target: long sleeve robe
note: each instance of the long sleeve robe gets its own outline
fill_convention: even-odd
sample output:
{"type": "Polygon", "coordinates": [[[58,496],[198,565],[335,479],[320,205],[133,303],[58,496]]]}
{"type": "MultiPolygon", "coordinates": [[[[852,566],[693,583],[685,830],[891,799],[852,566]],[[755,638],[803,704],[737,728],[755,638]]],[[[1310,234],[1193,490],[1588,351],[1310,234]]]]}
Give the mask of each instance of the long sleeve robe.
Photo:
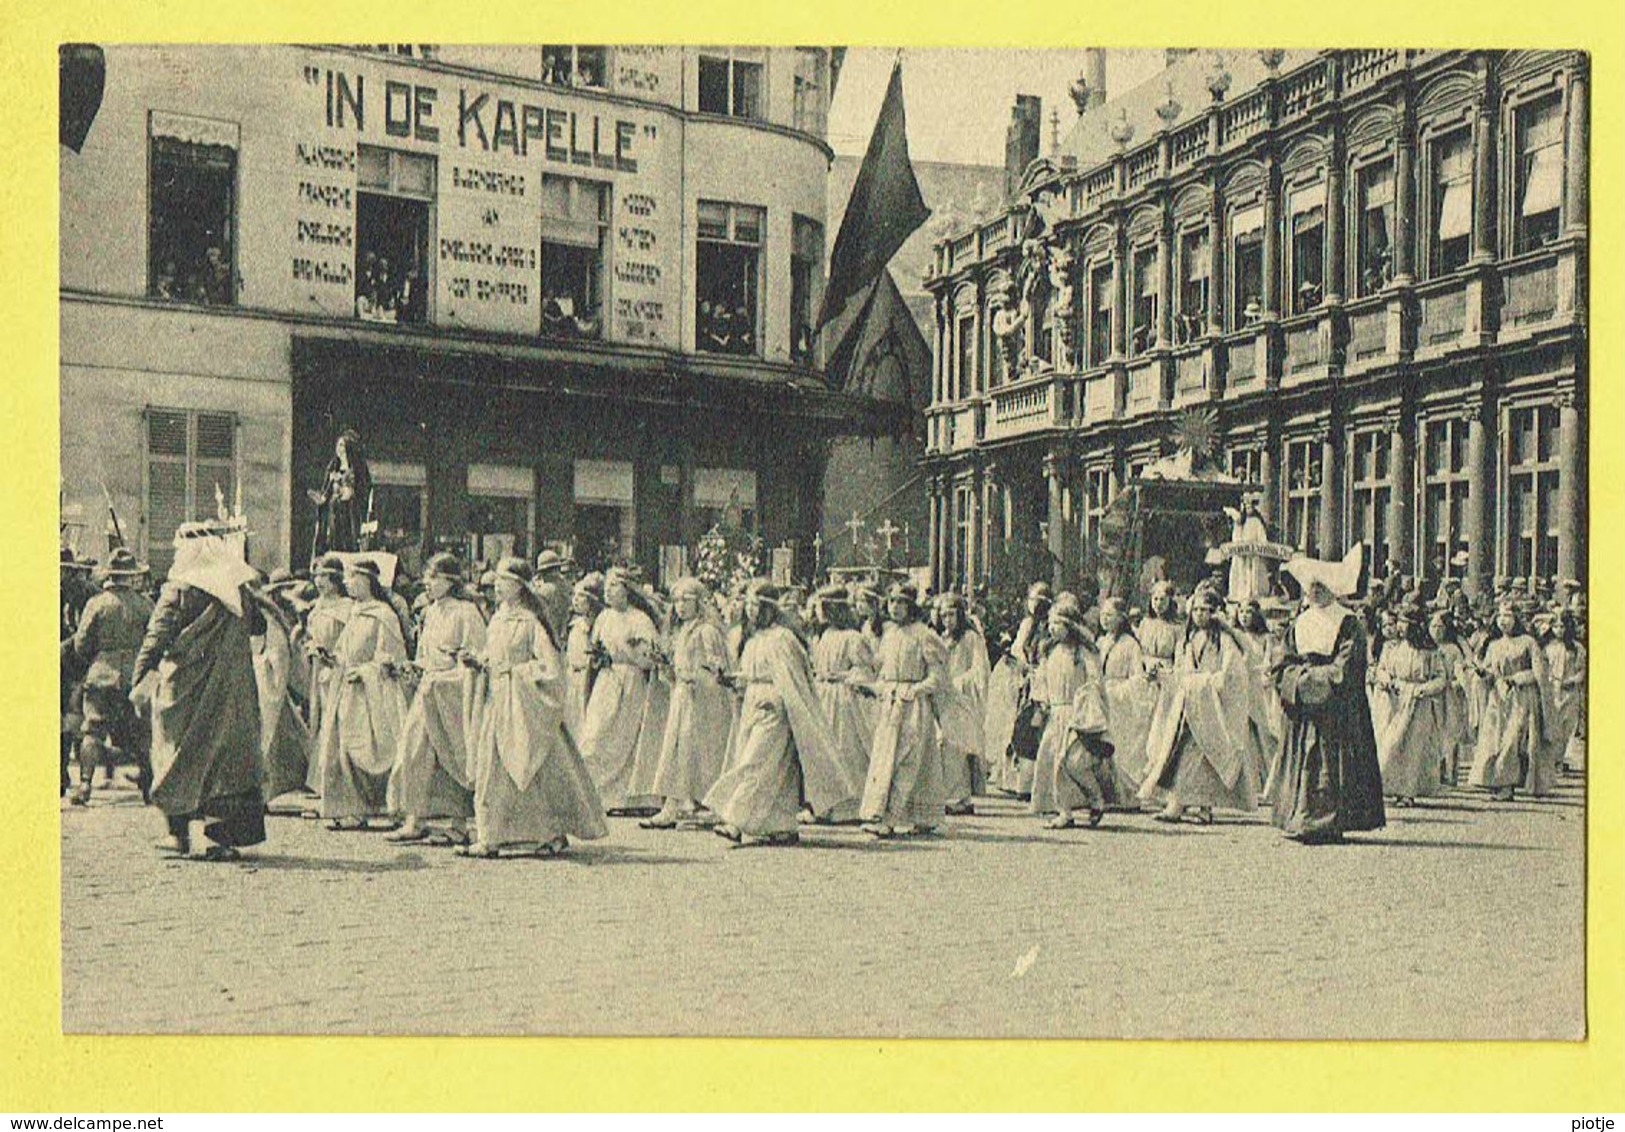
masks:
{"type": "Polygon", "coordinates": [[[446,817],[467,819],[473,815],[471,749],[479,722],[478,675],[457,659],[458,649],[477,654],[485,647],[486,625],[477,605],[468,600],[446,596],[425,608],[415,662],[422,673],[403,723],[386,799],[390,812],[419,818],[446,817]]]}
{"type": "Polygon", "coordinates": [[[608,653],[611,664],[597,673],[580,731],[580,749],[601,797],[610,809],[656,801],[653,797],[637,798],[631,792],[637,768],[657,630],[650,618],[640,610],[630,607],[623,610],[603,609],[595,621],[591,639],[608,653]]]}
{"type": "Polygon", "coordinates": [[[704,797],[722,772],[733,722],[734,705],[731,693],[721,682],[722,675],[732,670],[732,662],[724,634],[719,627],[704,619],[682,624],[675,636],[672,649],[672,691],[653,788],[660,797],[696,801],[704,797]]]}
{"type": "Polygon", "coordinates": [[[969,758],[981,760],[984,746],[984,725],[987,691],[990,674],[986,645],[981,633],[973,628],[966,628],[957,641],[943,641],[947,648],[945,683],[938,698],[940,744],[944,765],[945,787],[951,801],[969,800],[974,786],[969,758]]]}
{"type": "Polygon", "coordinates": [[[1071,742],[1074,725],[1088,718],[1104,723],[1100,659],[1094,649],[1078,646],[1056,645],[1049,649],[1031,676],[1031,696],[1044,712],[1044,721],[1033,770],[1033,783],[1029,809],[1034,814],[1052,813],[1063,807],[1072,809],[1078,802],[1057,775],[1071,742]]]}
{"type": "Polygon", "coordinates": [[[567,685],[563,662],[546,628],[536,616],[521,606],[502,606],[495,611],[487,628],[481,659],[486,666],[480,678],[483,705],[473,751],[474,807],[479,840],[486,845],[544,844],[561,835],[593,840],[607,835],[602,802],[563,717],[567,685]]]}
{"type": "Polygon", "coordinates": [[[858,629],[828,629],[813,643],[811,655],[816,690],[834,741],[834,754],[846,769],[845,778],[860,783],[865,779],[875,726],[876,702],[869,687],[875,677],[874,658],[867,636],[858,629]]]}
{"type": "Polygon", "coordinates": [[[1164,689],[1148,737],[1148,762],[1140,793],[1141,800],[1172,801],[1178,805],[1251,811],[1257,807],[1257,790],[1248,761],[1250,705],[1249,676],[1245,651],[1230,632],[1218,628],[1208,632],[1193,630],[1181,645],[1172,672],[1164,677],[1164,689]]]}
{"type": "MultiPolygon", "coordinates": [[[[355,608],[356,602],[347,596],[321,596],[316,599],[305,615],[301,644],[310,666],[310,672],[306,708],[306,723],[315,743],[328,702],[334,696],[338,671],[336,666],[324,663],[317,657],[320,650],[332,651],[355,608]]],[[[319,793],[321,788],[321,769],[320,750],[318,746],[313,748],[306,784],[308,788],[319,793]]]]}
{"type": "Polygon", "coordinates": [[[1103,636],[1099,643],[1102,653],[1102,690],[1107,722],[1115,749],[1113,767],[1120,797],[1126,800],[1136,796],[1141,784],[1140,775],[1147,762],[1147,738],[1159,695],[1158,687],[1147,677],[1142,647],[1134,635],[1127,632],[1113,636],[1103,636]]]}
{"type": "Polygon", "coordinates": [[[1548,685],[1547,712],[1548,763],[1557,766],[1583,764],[1584,738],[1581,732],[1581,720],[1586,697],[1587,655],[1585,645],[1576,643],[1572,652],[1559,641],[1551,641],[1546,647],[1548,685]]]}
{"type": "Polygon", "coordinates": [[[1449,686],[1449,667],[1437,648],[1417,649],[1404,640],[1388,641],[1375,669],[1378,690],[1387,698],[1388,708],[1384,724],[1375,732],[1384,794],[1413,798],[1436,795],[1441,789],[1439,770],[1449,738],[1446,726],[1446,693],[1449,686]]]}
{"type": "Polygon", "coordinates": [[[255,639],[254,667],[260,702],[262,750],[266,768],[265,794],[267,801],[304,787],[308,780],[312,742],[309,728],[296,709],[290,689],[293,661],[293,652],[289,630],[276,612],[264,612],[265,633],[255,639]]]}
{"type": "Polygon", "coordinates": [[[1483,655],[1485,698],[1475,750],[1475,763],[1470,778],[1471,785],[1493,789],[1522,786],[1535,795],[1549,791],[1554,768],[1547,768],[1542,686],[1546,679],[1546,655],[1533,637],[1523,634],[1512,637],[1498,637],[1489,643],[1483,655]]]}
{"type": "Polygon", "coordinates": [[[946,683],[947,654],[940,638],[925,625],[917,621],[890,627],[878,651],[876,688],[879,695],[875,735],[859,813],[864,820],[896,826],[932,826],[940,824],[948,797],[937,742],[937,697],[946,683]]]}
{"type": "Polygon", "coordinates": [[[317,743],[321,765],[321,816],[346,820],[387,814],[387,787],[407,706],[400,684],[384,667],[407,660],[405,641],[394,608],[381,600],[358,601],[335,645],[336,675],[326,696],[317,743]]]}

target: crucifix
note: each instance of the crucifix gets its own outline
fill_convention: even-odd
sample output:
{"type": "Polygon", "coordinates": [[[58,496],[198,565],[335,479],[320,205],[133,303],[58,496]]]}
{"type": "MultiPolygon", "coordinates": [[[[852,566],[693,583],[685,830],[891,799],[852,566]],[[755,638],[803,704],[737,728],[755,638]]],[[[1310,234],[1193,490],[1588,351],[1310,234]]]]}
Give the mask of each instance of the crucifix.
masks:
{"type": "Polygon", "coordinates": [[[894,537],[901,532],[888,518],[881,525],[876,528],[876,534],[884,538],[886,554],[885,564],[889,569],[891,562],[891,558],[894,537]]]}
{"type": "Polygon", "coordinates": [[[844,525],[851,533],[853,548],[853,560],[856,564],[860,548],[860,537],[865,525],[855,510],[850,519],[844,525]]]}

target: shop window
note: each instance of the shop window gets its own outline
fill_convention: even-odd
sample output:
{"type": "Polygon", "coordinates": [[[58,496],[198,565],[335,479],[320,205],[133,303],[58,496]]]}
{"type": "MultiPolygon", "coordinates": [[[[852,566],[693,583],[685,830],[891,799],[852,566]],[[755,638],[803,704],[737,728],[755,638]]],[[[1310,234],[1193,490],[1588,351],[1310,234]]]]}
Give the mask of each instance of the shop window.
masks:
{"type": "Polygon", "coordinates": [[[824,242],[823,226],[815,220],[794,214],[792,225],[791,291],[790,295],[791,359],[799,365],[812,365],[814,358],[814,334],[813,320],[816,316],[815,308],[821,283],[824,242]]]}
{"type": "Polygon", "coordinates": [[[364,145],[358,147],[358,191],[356,219],[357,268],[355,301],[357,318],[372,322],[421,324],[427,321],[432,210],[436,186],[436,166],[434,157],[364,145]]]}
{"type": "Polygon", "coordinates": [[[1176,339],[1180,345],[1197,341],[1205,333],[1208,319],[1211,254],[1208,228],[1202,227],[1182,232],[1179,244],[1180,268],[1180,282],[1179,309],[1176,321],[1176,339]]]}
{"type": "Polygon", "coordinates": [[[958,351],[956,376],[957,382],[956,398],[961,401],[972,395],[975,385],[975,353],[976,341],[974,316],[966,315],[958,319],[957,340],[958,351]]]}
{"type": "Polygon", "coordinates": [[[630,560],[635,551],[634,471],[631,462],[602,460],[575,460],[573,466],[573,529],[576,561],[586,570],[599,570],[630,560]]]}
{"type": "Polygon", "coordinates": [[[1090,269],[1089,297],[1090,307],[1088,353],[1089,367],[1094,368],[1104,365],[1110,356],[1113,278],[1113,269],[1109,263],[1100,263],[1090,269]]]}
{"type": "Polygon", "coordinates": [[[233,507],[237,499],[236,436],[237,421],[234,414],[151,408],[145,413],[145,443],[144,526],[147,556],[155,578],[164,578],[174,560],[173,537],[181,523],[216,517],[220,500],[233,507]]]}
{"type": "Polygon", "coordinates": [[[1356,250],[1356,273],[1359,297],[1378,294],[1393,278],[1394,217],[1394,178],[1392,161],[1384,160],[1361,168],[1357,175],[1358,224],[1356,250]]]}
{"type": "Polygon", "coordinates": [[[421,574],[426,528],[427,503],[426,492],[426,470],[422,465],[404,464],[374,460],[370,466],[372,477],[372,520],[378,525],[371,542],[374,547],[400,556],[402,569],[413,575],[421,574]]]}
{"type": "Polygon", "coordinates": [[[717,526],[734,527],[753,533],[757,531],[758,514],[756,473],[748,469],[696,467],[693,472],[694,510],[697,529],[706,532],[717,526]]]}
{"type": "Polygon", "coordinates": [[[1516,113],[1516,155],[1514,168],[1515,254],[1537,249],[1555,240],[1559,231],[1564,169],[1561,95],[1554,94],[1519,109],[1516,113]]]}
{"type": "Polygon", "coordinates": [[[150,296],[161,300],[228,306],[236,301],[234,246],[236,196],[237,130],[234,125],[154,113],[151,120],[150,161],[148,288],[150,296]]]}
{"type": "Polygon", "coordinates": [[[1148,246],[1133,250],[1131,262],[1133,297],[1132,326],[1129,343],[1129,356],[1137,356],[1144,353],[1157,343],[1158,274],[1160,270],[1156,246],[1148,246]]]}
{"type": "Polygon", "coordinates": [[[822,77],[824,72],[825,54],[822,48],[799,47],[797,51],[793,101],[793,125],[798,129],[822,138],[827,131],[827,114],[822,77]]]}
{"type": "Polygon", "coordinates": [[[543,81],[549,85],[595,89],[602,89],[608,86],[608,50],[606,46],[546,45],[542,47],[543,57],[543,81]]]}
{"type": "Polygon", "coordinates": [[[542,333],[548,337],[597,338],[602,334],[603,274],[610,210],[610,186],[605,183],[544,174],[542,178],[542,246],[541,251],[542,333]]]}
{"type": "Polygon", "coordinates": [[[762,91],[764,72],[764,57],[761,49],[717,49],[716,53],[702,53],[699,58],[699,108],[701,112],[751,119],[761,118],[762,112],[762,91]]]}
{"type": "Polygon", "coordinates": [[[765,214],[762,208],[735,204],[700,201],[696,255],[696,345],[702,351],[748,356],[759,354],[759,286],[765,214]]]}
{"type": "Polygon", "coordinates": [[[1388,522],[1392,494],[1391,455],[1392,434],[1386,430],[1370,430],[1353,433],[1350,447],[1350,538],[1365,543],[1368,549],[1368,560],[1379,567],[1391,557],[1391,543],[1388,522]]]}
{"type": "Polygon", "coordinates": [[[523,467],[473,464],[468,467],[467,481],[468,497],[465,520],[465,546],[468,561],[492,564],[509,555],[531,556],[535,522],[535,482],[533,469],[523,467]]]}
{"type": "Polygon", "coordinates": [[[1320,306],[1324,298],[1324,276],[1326,213],[1326,192],[1324,183],[1293,192],[1288,200],[1291,231],[1289,277],[1291,285],[1290,300],[1294,314],[1306,313],[1320,306]]]}
{"type": "Polygon", "coordinates": [[[1237,212],[1232,218],[1232,296],[1231,329],[1238,329],[1255,324],[1262,319],[1263,273],[1263,210],[1260,205],[1237,212]]]}
{"type": "Polygon", "coordinates": [[[1310,557],[1319,553],[1319,533],[1324,471],[1322,443],[1316,439],[1289,442],[1287,446],[1286,511],[1286,540],[1310,557]]]}
{"type": "Polygon", "coordinates": [[[1558,460],[1559,412],[1555,406],[1545,405],[1510,409],[1507,413],[1506,462],[1508,477],[1501,528],[1505,535],[1504,573],[1516,578],[1540,577],[1552,578],[1558,575],[1558,511],[1560,476],[1558,460]]]}
{"type": "Polygon", "coordinates": [[[1427,550],[1427,570],[1433,577],[1459,577],[1465,574],[1468,552],[1465,534],[1466,510],[1470,500],[1470,479],[1467,457],[1469,421],[1463,419],[1435,419],[1427,422],[1423,434],[1423,544],[1427,550]]]}
{"type": "Polygon", "coordinates": [[[1429,276],[1434,277],[1450,274],[1465,267],[1470,255],[1473,203],[1472,152],[1469,132],[1463,130],[1434,142],[1432,147],[1431,236],[1429,247],[1429,276]]]}

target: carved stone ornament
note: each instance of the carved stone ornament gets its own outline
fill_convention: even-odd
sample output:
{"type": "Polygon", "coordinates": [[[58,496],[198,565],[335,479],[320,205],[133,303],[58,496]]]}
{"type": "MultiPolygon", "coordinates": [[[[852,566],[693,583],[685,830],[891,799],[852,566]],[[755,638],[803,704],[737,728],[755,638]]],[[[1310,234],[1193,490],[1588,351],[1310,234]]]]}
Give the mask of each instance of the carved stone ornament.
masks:
{"type": "Polygon", "coordinates": [[[1221,102],[1232,85],[1232,77],[1223,54],[1216,51],[1211,55],[1207,79],[1207,87],[1214,101],[1221,102]]]}

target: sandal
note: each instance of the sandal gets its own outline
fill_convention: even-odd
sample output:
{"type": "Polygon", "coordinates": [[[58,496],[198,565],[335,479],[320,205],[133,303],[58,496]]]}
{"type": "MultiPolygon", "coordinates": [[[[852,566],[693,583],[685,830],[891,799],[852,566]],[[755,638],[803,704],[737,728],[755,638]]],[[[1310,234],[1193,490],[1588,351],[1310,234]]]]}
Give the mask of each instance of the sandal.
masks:
{"type": "Polygon", "coordinates": [[[205,848],[199,859],[208,862],[231,862],[241,860],[242,854],[234,847],[221,844],[211,844],[205,848]]]}
{"type": "Polygon", "coordinates": [[[966,801],[957,803],[952,803],[945,805],[944,812],[946,816],[973,816],[975,812],[973,802],[966,801]]]}
{"type": "Polygon", "coordinates": [[[861,826],[863,832],[879,840],[892,839],[895,835],[895,830],[890,826],[874,823],[868,823],[861,826]]]}
{"type": "Polygon", "coordinates": [[[461,857],[484,859],[496,859],[499,855],[499,848],[487,845],[482,842],[474,842],[458,846],[455,853],[461,857]]]}
{"type": "Polygon", "coordinates": [[[336,818],[328,820],[325,827],[328,831],[338,832],[353,832],[360,831],[365,828],[365,820],[336,818]]]}
{"type": "Polygon", "coordinates": [[[1170,813],[1166,811],[1161,811],[1153,815],[1153,820],[1161,823],[1170,824],[1179,824],[1183,819],[1183,815],[1179,813],[1170,813]]]}
{"type": "Polygon", "coordinates": [[[677,828],[680,819],[676,816],[663,817],[657,814],[653,817],[639,821],[639,828],[650,830],[669,830],[677,828]]]}
{"type": "Polygon", "coordinates": [[[564,854],[568,847],[567,838],[562,835],[550,841],[542,844],[533,852],[535,856],[541,858],[555,858],[564,854]]]}
{"type": "Polygon", "coordinates": [[[1053,818],[1045,823],[1045,828],[1053,830],[1061,830],[1074,828],[1076,823],[1070,816],[1062,815],[1053,818]]]}
{"type": "Polygon", "coordinates": [[[1193,824],[1201,826],[1212,826],[1214,822],[1214,817],[1210,808],[1204,807],[1199,807],[1185,818],[1193,824]]]}
{"type": "Polygon", "coordinates": [[[793,831],[785,833],[777,833],[762,835],[754,835],[742,834],[735,847],[771,847],[795,845],[799,843],[800,837],[798,832],[793,831]]]}
{"type": "Polygon", "coordinates": [[[431,835],[429,830],[421,827],[413,830],[407,830],[403,829],[389,833],[383,839],[392,843],[402,844],[421,842],[429,840],[431,835]]]}
{"type": "Polygon", "coordinates": [[[1099,826],[1105,815],[1105,809],[1092,809],[1089,812],[1088,825],[1091,829],[1099,826]]]}
{"type": "Polygon", "coordinates": [[[719,824],[712,827],[712,832],[718,836],[735,843],[739,843],[743,836],[740,830],[730,824],[719,824]]]}
{"type": "Polygon", "coordinates": [[[433,847],[467,846],[471,843],[472,839],[466,830],[445,829],[447,830],[428,831],[428,844],[433,847]]]}

